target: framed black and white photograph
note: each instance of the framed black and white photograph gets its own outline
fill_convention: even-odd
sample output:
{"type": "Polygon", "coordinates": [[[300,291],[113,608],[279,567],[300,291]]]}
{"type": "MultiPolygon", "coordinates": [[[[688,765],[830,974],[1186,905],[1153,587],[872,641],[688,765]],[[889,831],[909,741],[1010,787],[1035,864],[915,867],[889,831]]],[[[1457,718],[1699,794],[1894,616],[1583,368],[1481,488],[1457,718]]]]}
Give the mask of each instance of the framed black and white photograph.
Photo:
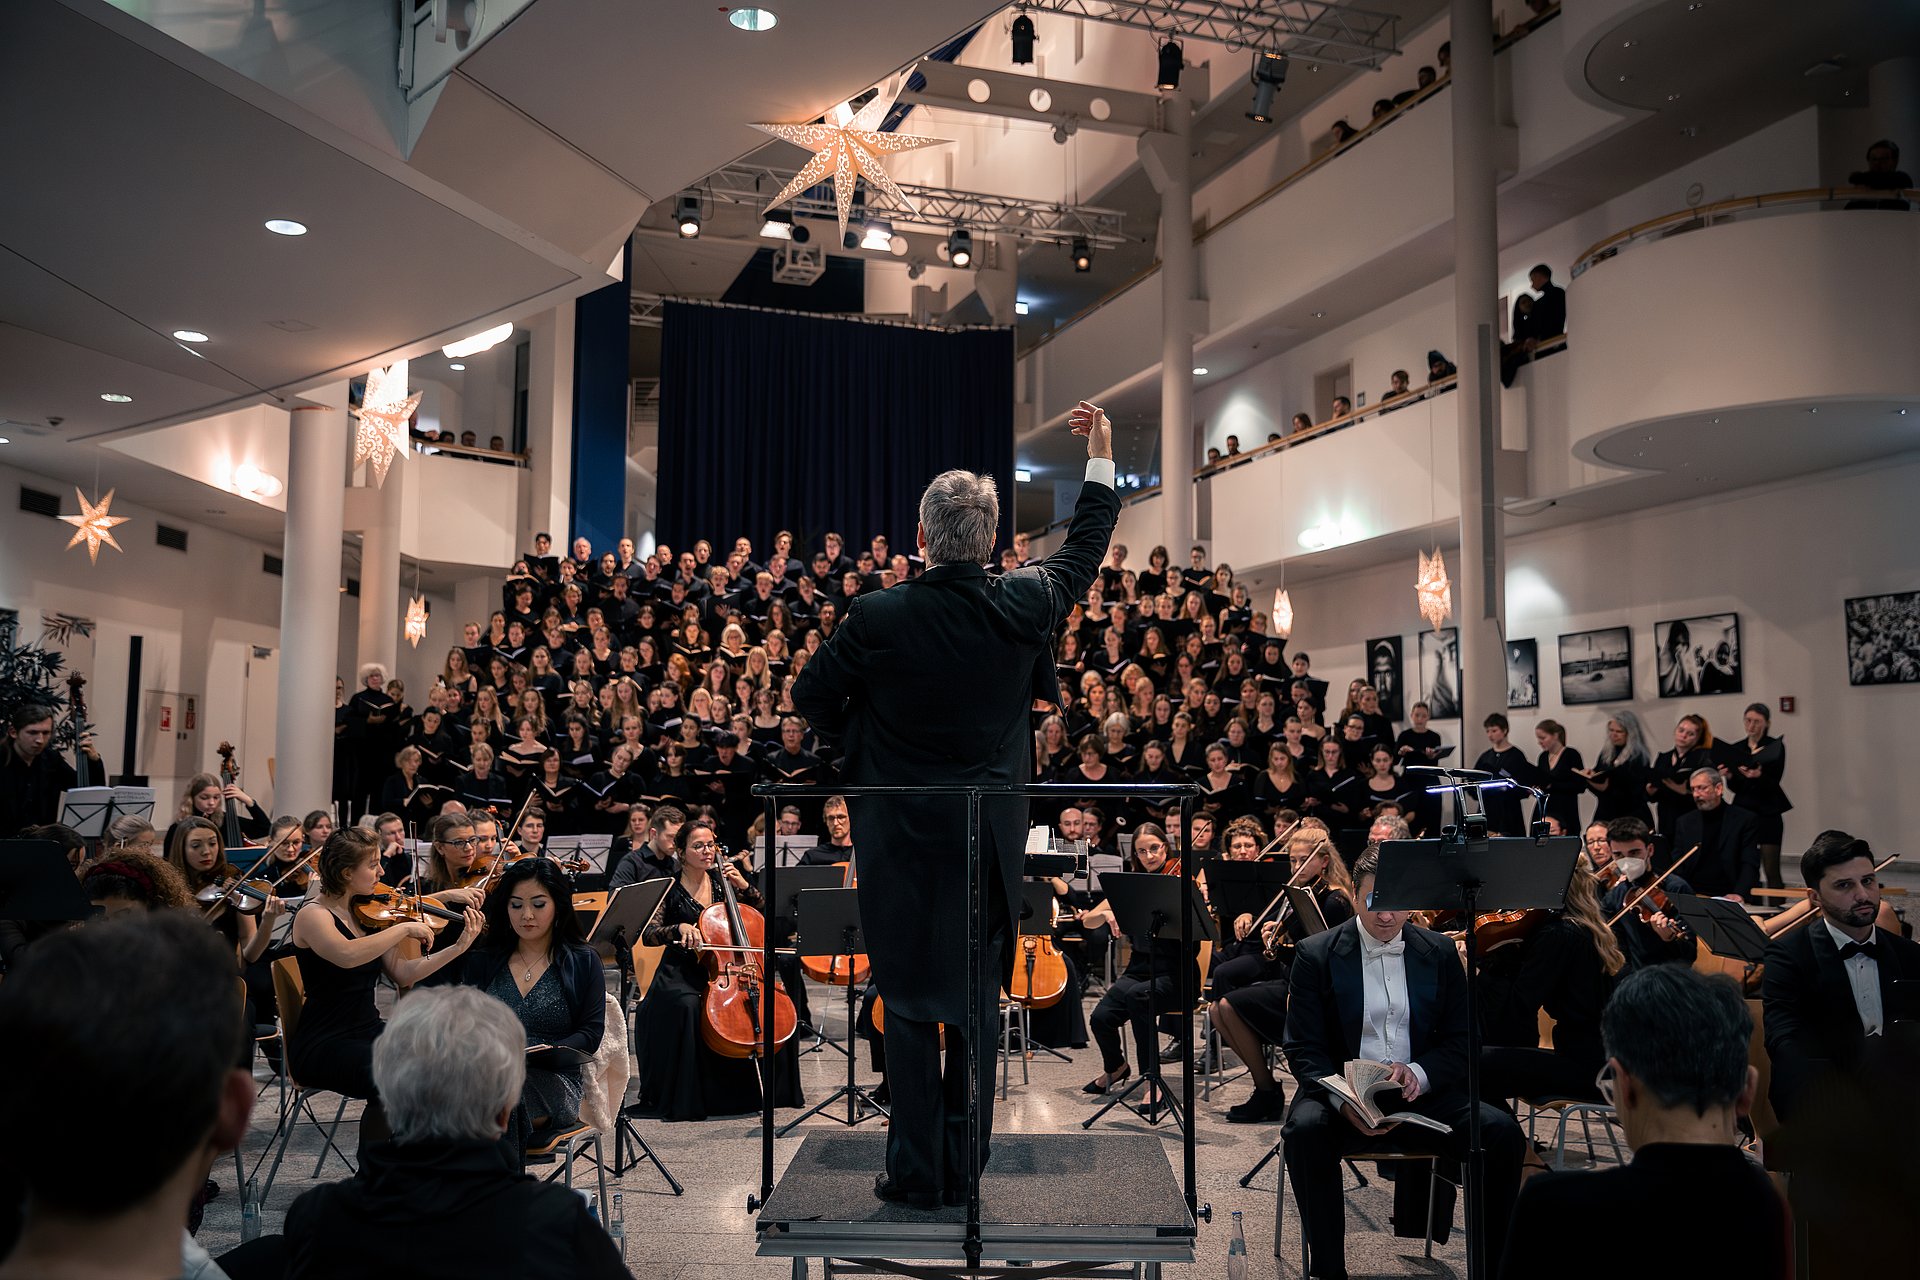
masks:
{"type": "Polygon", "coordinates": [[[1632,694],[1631,641],[1629,629],[1623,626],[1559,635],[1558,642],[1562,704],[1579,705],[1631,699],[1632,694]]]}
{"type": "Polygon", "coordinates": [[[1920,682],[1920,592],[1902,592],[1846,599],[1845,604],[1849,682],[1856,687],[1920,682]]]}
{"type": "Polygon", "coordinates": [[[1728,613],[1657,622],[1655,628],[1657,674],[1660,698],[1672,698],[1743,693],[1742,664],[1738,614],[1728,613]]]}
{"type": "Polygon", "coordinates": [[[1438,631],[1428,630],[1420,632],[1418,649],[1421,677],[1422,697],[1429,707],[1433,720],[1457,719],[1461,717],[1461,681],[1458,630],[1450,627],[1438,631]]]}
{"type": "Polygon", "coordinates": [[[1540,706],[1537,646],[1536,639],[1507,640],[1505,644],[1508,688],[1507,709],[1534,709],[1540,706]]]}
{"type": "Polygon", "coordinates": [[[1368,680],[1378,690],[1381,712],[1389,721],[1398,722],[1405,718],[1402,636],[1396,635],[1372,639],[1367,642],[1368,680]]]}

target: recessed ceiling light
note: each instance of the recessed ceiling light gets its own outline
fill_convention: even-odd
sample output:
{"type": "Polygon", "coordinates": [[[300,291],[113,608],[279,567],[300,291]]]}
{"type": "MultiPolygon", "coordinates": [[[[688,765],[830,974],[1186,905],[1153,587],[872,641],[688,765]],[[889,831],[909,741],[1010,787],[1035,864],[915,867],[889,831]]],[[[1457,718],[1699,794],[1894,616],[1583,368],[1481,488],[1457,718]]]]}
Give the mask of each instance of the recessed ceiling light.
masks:
{"type": "Polygon", "coordinates": [[[1196,366],[1193,370],[1194,376],[1204,376],[1209,373],[1209,369],[1205,366],[1196,366]]]}
{"type": "Polygon", "coordinates": [[[457,371],[463,371],[466,367],[463,363],[457,362],[453,362],[448,365],[450,370],[457,371]]]}
{"type": "Polygon", "coordinates": [[[1681,95],[1677,92],[1666,95],[1666,101],[1671,102],[1675,102],[1679,100],[1681,95]]]}
{"type": "Polygon", "coordinates": [[[1810,407],[1807,412],[1810,414],[1817,414],[1819,411],[1817,407],[1810,407]]]}
{"type": "Polygon", "coordinates": [[[121,393],[101,393],[100,398],[104,401],[118,404],[132,402],[132,397],[121,393]]]}
{"type": "Polygon", "coordinates": [[[1636,46],[1638,42],[1637,40],[1627,39],[1622,42],[1622,49],[1630,49],[1636,46]]]}
{"type": "Polygon", "coordinates": [[[1906,416],[1909,411],[1905,408],[1901,408],[1896,411],[1899,416],[1906,416]]]}
{"type": "Polygon", "coordinates": [[[0,445],[5,445],[11,443],[10,439],[4,437],[0,437],[0,445]]]}
{"type": "Polygon", "coordinates": [[[308,229],[306,225],[298,221],[286,219],[269,219],[264,224],[265,228],[271,232],[285,236],[300,236],[306,234],[308,229]]]}
{"type": "Polygon", "coordinates": [[[1024,316],[1030,314],[1031,308],[1030,303],[1024,300],[1017,300],[1014,307],[1016,315],[1024,316]]]}
{"type": "Polygon", "coordinates": [[[1015,473],[1015,478],[1017,483],[1024,483],[1031,482],[1032,478],[1032,474],[1031,470],[1023,468],[1016,468],[1015,473]]]}
{"type": "Polygon", "coordinates": [[[210,340],[207,334],[196,330],[187,329],[173,330],[172,337],[180,342],[195,343],[204,343],[210,340]]]}
{"type": "Polygon", "coordinates": [[[1628,75],[1623,74],[1618,77],[1618,83],[1627,83],[1630,78],[1628,75]]]}
{"type": "Polygon", "coordinates": [[[1721,418],[1715,417],[1710,420],[1714,424],[1718,424],[1721,422],[1721,418]]]}
{"type": "Polygon", "coordinates": [[[743,31],[754,32],[770,30],[777,26],[778,18],[772,11],[760,8],[747,7],[732,9],[727,16],[730,24],[743,31]]]}
{"type": "Polygon", "coordinates": [[[1327,313],[1322,310],[1317,310],[1311,313],[1313,319],[1321,319],[1325,318],[1327,313]]]}

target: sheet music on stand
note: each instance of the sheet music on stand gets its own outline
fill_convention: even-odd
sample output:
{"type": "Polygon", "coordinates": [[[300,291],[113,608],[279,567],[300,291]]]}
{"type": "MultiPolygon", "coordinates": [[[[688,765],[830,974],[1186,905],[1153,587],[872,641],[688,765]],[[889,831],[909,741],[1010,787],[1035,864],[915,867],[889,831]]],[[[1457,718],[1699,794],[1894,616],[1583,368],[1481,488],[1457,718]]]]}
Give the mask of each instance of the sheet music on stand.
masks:
{"type": "Polygon", "coordinates": [[[68,789],[59,796],[57,811],[59,824],[69,827],[85,839],[99,839],[104,837],[108,826],[118,817],[130,814],[150,820],[155,804],[155,793],[152,788],[123,786],[68,789]]]}
{"type": "MultiPolygon", "coordinates": [[[[811,835],[783,835],[775,834],[775,847],[776,867],[782,869],[802,865],[804,859],[817,845],[819,837],[811,835]]],[[[760,846],[757,842],[754,846],[756,871],[758,868],[760,846]]]]}
{"type": "Polygon", "coordinates": [[[601,874],[608,871],[608,859],[613,836],[605,834],[581,834],[550,839],[547,843],[547,851],[554,858],[569,860],[577,857],[585,859],[588,873],[601,874]]]}

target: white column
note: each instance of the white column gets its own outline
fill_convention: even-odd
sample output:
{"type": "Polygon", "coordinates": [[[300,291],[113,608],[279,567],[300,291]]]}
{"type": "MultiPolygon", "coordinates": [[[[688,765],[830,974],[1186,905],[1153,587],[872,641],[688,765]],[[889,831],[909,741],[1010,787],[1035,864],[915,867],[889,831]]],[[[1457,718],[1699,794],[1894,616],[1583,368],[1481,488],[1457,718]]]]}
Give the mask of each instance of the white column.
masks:
{"type": "MultiPolygon", "coordinates": [[[[420,464],[415,460],[397,458],[389,470],[385,486],[375,485],[371,466],[366,467],[364,490],[355,494],[354,512],[361,535],[360,602],[357,651],[359,668],[377,662],[391,679],[396,670],[401,624],[401,559],[400,534],[403,481],[401,467],[420,464]]],[[[349,688],[357,690],[356,681],[349,679],[349,688]]]]}
{"type": "Polygon", "coordinates": [[[1161,199],[1160,230],[1163,341],[1160,452],[1162,539],[1175,565],[1183,564],[1193,538],[1193,441],[1192,386],[1196,268],[1192,231],[1193,211],[1190,153],[1191,103],[1184,93],[1175,90],[1164,97],[1163,132],[1145,134],[1138,144],[1142,162],[1161,199]]]}
{"type": "Polygon", "coordinates": [[[1498,336],[1498,260],[1493,56],[1490,10],[1484,0],[1451,0],[1452,81],[1451,96],[1454,175],[1456,356],[1459,372],[1457,403],[1461,535],[1458,562],[1449,569],[1460,642],[1463,722],[1471,726],[1489,711],[1504,709],[1504,546],[1495,469],[1499,439],[1498,336]]]}
{"type": "Polygon", "coordinates": [[[529,470],[526,501],[522,513],[524,524],[515,545],[530,549],[534,532],[549,531],[559,555],[569,544],[572,455],[573,375],[575,318],[574,303],[568,302],[527,322],[530,333],[528,433],[529,470]]]}
{"type": "Polygon", "coordinates": [[[299,813],[331,806],[334,682],[338,674],[340,578],[345,465],[348,435],[347,386],[342,382],[308,396],[314,403],[294,405],[290,417],[276,729],[274,807],[277,812],[299,813]]]}

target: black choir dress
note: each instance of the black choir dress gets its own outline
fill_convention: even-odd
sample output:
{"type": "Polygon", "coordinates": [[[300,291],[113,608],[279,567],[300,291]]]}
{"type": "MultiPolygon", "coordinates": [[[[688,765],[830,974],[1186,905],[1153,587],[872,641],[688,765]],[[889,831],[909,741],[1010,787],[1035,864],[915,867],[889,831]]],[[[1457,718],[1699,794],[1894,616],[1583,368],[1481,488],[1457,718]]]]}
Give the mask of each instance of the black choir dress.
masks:
{"type": "MultiPolygon", "coordinates": [[[[1271,972],[1275,972],[1275,976],[1231,992],[1229,998],[1234,1010],[1254,1033],[1264,1042],[1278,1045],[1284,1040],[1287,1010],[1292,947],[1281,947],[1271,972]]],[[[1355,915],[1353,904],[1344,891],[1323,884],[1314,887],[1314,895],[1329,929],[1336,928],[1355,915]]]]}
{"type": "MultiPolygon", "coordinates": [[[[736,1116],[760,1111],[763,1102],[756,1061],[723,1057],[708,1049],[701,1037],[702,1001],[708,984],[703,959],[677,942],[675,935],[679,924],[697,924],[703,908],[676,879],[654,923],[642,933],[645,944],[667,947],[636,1016],[640,1106],[666,1120],[702,1120],[714,1116],[736,1116]]],[[[785,1107],[802,1106],[796,1036],[774,1056],[775,1105],[785,1107]]],[[[759,906],[758,893],[751,891],[735,895],[743,905],[759,906]]],[[[714,901],[723,901],[720,876],[710,872],[714,901]]]]}
{"type": "MultiPolygon", "coordinates": [[[[374,1099],[377,1095],[372,1072],[373,1047],[384,1026],[375,1004],[374,989],[384,969],[378,958],[351,969],[336,965],[309,948],[293,947],[305,994],[302,1012],[288,1046],[289,1069],[302,1086],[327,1090],[358,1099],[374,1099]]],[[[342,937],[350,941],[357,937],[345,923],[323,906],[313,905],[303,909],[325,912],[342,937]]]]}

